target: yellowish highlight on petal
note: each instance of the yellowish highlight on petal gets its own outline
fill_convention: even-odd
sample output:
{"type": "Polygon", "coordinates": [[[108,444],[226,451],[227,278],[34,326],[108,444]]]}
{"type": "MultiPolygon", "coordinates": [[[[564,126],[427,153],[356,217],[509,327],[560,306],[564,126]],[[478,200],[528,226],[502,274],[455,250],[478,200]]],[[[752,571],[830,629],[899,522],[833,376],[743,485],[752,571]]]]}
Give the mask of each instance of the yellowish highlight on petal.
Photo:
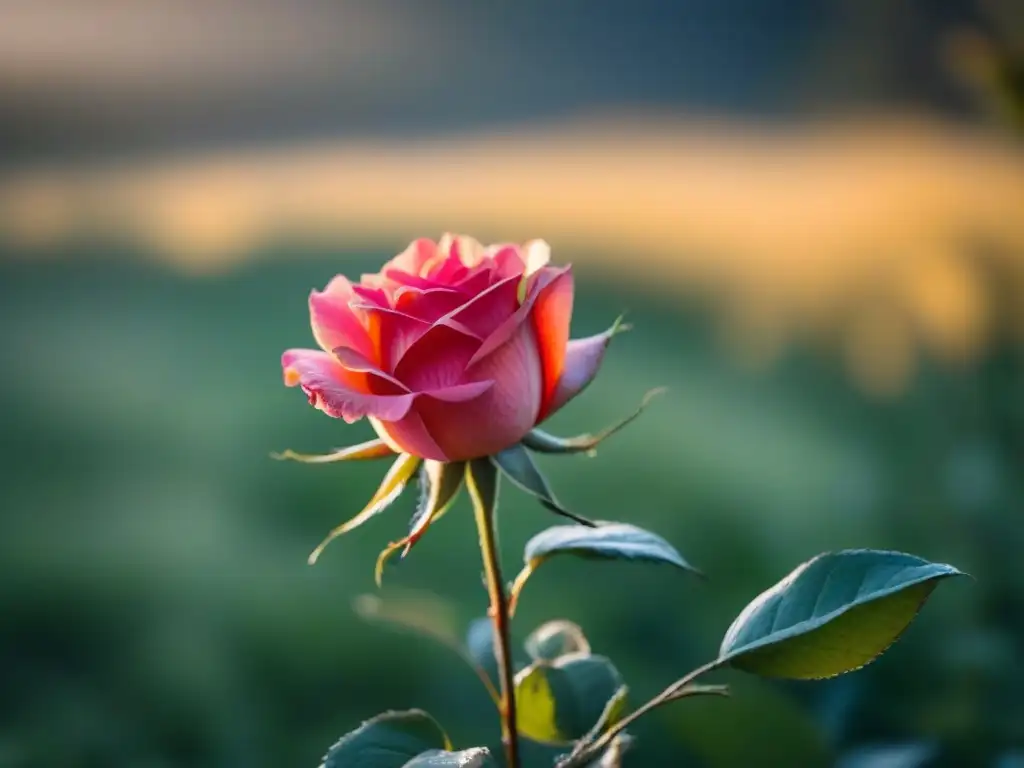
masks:
{"type": "Polygon", "coordinates": [[[524,245],[525,257],[525,274],[530,275],[538,271],[549,263],[551,254],[551,249],[547,241],[536,239],[528,242],[524,245]]]}
{"type": "Polygon", "coordinates": [[[350,520],[332,530],[324,540],[313,550],[308,559],[310,565],[315,564],[327,545],[336,538],[354,529],[390,505],[403,491],[410,478],[419,466],[420,458],[402,453],[389,470],[377,491],[363,510],[350,520]]]}

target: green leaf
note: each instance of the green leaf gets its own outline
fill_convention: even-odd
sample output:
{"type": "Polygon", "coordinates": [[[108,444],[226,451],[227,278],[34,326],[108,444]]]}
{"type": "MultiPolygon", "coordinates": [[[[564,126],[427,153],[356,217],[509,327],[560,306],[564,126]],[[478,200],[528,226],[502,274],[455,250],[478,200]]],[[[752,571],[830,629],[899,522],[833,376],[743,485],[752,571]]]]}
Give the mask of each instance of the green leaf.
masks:
{"type": "Polygon", "coordinates": [[[385,509],[399,497],[420,463],[420,459],[408,454],[401,454],[391,467],[371,500],[361,512],[350,520],[332,530],[310,555],[308,561],[310,565],[314,564],[328,544],[336,538],[356,528],[385,509]]]}
{"type": "Polygon", "coordinates": [[[411,760],[430,750],[450,750],[451,745],[447,736],[438,723],[423,710],[414,710],[385,712],[363,723],[360,727],[344,736],[330,748],[322,760],[321,768],[402,768],[411,760]]]}
{"type": "Polygon", "coordinates": [[[555,454],[565,454],[586,453],[592,456],[596,454],[596,449],[599,444],[619,431],[636,419],[655,397],[665,392],[665,388],[657,388],[646,393],[637,409],[627,417],[607,428],[595,434],[584,434],[569,438],[557,437],[538,428],[533,430],[523,438],[522,443],[525,447],[538,453],[555,454]]]}
{"type": "Polygon", "coordinates": [[[492,683],[496,684],[498,680],[498,670],[495,652],[493,623],[489,617],[483,617],[473,620],[466,631],[466,646],[471,657],[492,683]]]}
{"type": "Polygon", "coordinates": [[[530,575],[544,562],[557,554],[570,554],[586,558],[640,560],[657,563],[666,563],[702,576],[699,571],[684,560],[677,550],[661,537],[647,530],[626,523],[599,523],[598,527],[590,528],[579,526],[555,526],[541,532],[528,541],[524,553],[525,566],[515,579],[510,591],[510,610],[514,610],[520,593],[530,575]]]}
{"type": "Polygon", "coordinates": [[[430,525],[446,513],[453,503],[462,484],[465,470],[463,462],[445,462],[425,460],[420,471],[421,496],[411,521],[409,534],[401,540],[392,543],[380,553],[375,568],[375,579],[379,588],[382,583],[383,570],[388,560],[397,550],[402,549],[401,557],[404,558],[415,544],[426,532],[430,525]]]}
{"type": "Polygon", "coordinates": [[[580,744],[584,745],[592,742],[620,721],[625,713],[628,703],[629,688],[623,684],[606,703],[598,720],[588,733],[581,739],[580,744]]]}
{"type": "Polygon", "coordinates": [[[590,646],[581,628],[573,622],[565,620],[552,620],[540,626],[529,635],[525,642],[526,651],[532,659],[552,661],[561,656],[573,653],[590,653],[590,646]]]}
{"type": "Polygon", "coordinates": [[[574,654],[560,657],[553,662],[538,661],[520,672],[515,679],[517,710],[517,724],[522,735],[536,742],[553,745],[565,745],[587,734],[601,718],[607,704],[617,693],[622,686],[621,677],[610,661],[600,655],[574,654]]]}
{"type": "MultiPolygon", "coordinates": [[[[579,760],[582,752],[588,748],[610,728],[614,726],[622,719],[627,707],[629,690],[627,686],[622,685],[605,705],[600,717],[593,727],[582,737],[577,741],[572,752],[557,763],[558,766],[565,762],[569,762],[573,759],[579,760]]],[[[620,736],[616,736],[603,755],[613,755],[618,754],[621,758],[621,752],[616,752],[614,748],[620,736]]],[[[600,758],[595,762],[588,763],[589,766],[603,765],[600,758]]],[[[610,765],[617,765],[620,763],[606,763],[610,765]]],[[[630,737],[623,735],[626,739],[630,737]]]]}
{"type": "Polygon", "coordinates": [[[560,515],[573,520],[582,525],[592,527],[596,525],[591,521],[566,510],[556,498],[531,456],[522,445],[515,445],[492,456],[491,460],[513,484],[537,498],[548,509],[560,515]]]}
{"type": "Polygon", "coordinates": [[[437,750],[433,750],[424,753],[404,764],[403,768],[497,768],[497,764],[491,756],[490,751],[486,748],[472,748],[456,752],[437,750]]]}
{"type": "Polygon", "coordinates": [[[340,461],[367,460],[385,458],[394,456],[395,452],[380,439],[378,439],[336,450],[326,454],[301,454],[288,449],[280,453],[271,454],[272,458],[279,460],[290,460],[305,463],[328,463],[340,461]]]}
{"type": "Polygon", "coordinates": [[[845,673],[867,665],[887,649],[909,625],[941,579],[964,575],[952,566],[932,563],[904,553],[867,550],[847,550],[818,556],[805,563],[749,604],[729,628],[721,645],[719,661],[762,676],[795,679],[820,679],[845,673]]]}

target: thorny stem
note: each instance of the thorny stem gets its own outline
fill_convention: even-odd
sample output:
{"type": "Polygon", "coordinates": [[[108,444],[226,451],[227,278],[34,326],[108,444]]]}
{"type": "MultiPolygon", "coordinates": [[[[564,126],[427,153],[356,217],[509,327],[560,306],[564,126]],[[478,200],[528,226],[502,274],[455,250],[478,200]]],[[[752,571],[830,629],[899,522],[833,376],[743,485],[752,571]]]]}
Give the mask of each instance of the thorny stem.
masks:
{"type": "Polygon", "coordinates": [[[473,497],[473,504],[490,602],[489,614],[493,622],[495,646],[495,655],[500,677],[500,697],[499,708],[502,720],[501,728],[508,768],[520,768],[514,680],[510,643],[508,600],[501,571],[496,539],[494,514],[497,500],[496,478],[491,498],[484,497],[488,492],[484,489],[475,487],[472,468],[468,474],[470,492],[473,497]]]}
{"type": "Polygon", "coordinates": [[[722,662],[718,658],[692,671],[682,678],[674,682],[650,700],[620,720],[597,739],[579,751],[574,753],[557,764],[556,768],[575,768],[587,763],[609,746],[614,738],[639,718],[660,706],[685,696],[684,689],[702,675],[719,667],[722,662]]]}

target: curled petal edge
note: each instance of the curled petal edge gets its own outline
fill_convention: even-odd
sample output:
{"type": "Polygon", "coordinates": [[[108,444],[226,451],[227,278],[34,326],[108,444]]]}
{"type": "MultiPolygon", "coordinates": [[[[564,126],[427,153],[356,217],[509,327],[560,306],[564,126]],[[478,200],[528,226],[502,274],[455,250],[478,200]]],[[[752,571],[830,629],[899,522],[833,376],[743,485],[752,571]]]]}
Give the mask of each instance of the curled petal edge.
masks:
{"type": "MultiPolygon", "coordinates": [[[[353,423],[366,416],[374,416],[386,420],[396,420],[404,417],[412,406],[415,396],[407,391],[395,394],[381,395],[366,392],[353,388],[358,382],[350,377],[369,376],[373,374],[349,371],[333,354],[316,350],[294,349],[285,352],[281,358],[285,385],[291,387],[300,386],[313,406],[330,416],[343,419],[347,423],[353,423]]],[[[391,383],[384,382],[385,386],[394,387],[391,383]]]]}

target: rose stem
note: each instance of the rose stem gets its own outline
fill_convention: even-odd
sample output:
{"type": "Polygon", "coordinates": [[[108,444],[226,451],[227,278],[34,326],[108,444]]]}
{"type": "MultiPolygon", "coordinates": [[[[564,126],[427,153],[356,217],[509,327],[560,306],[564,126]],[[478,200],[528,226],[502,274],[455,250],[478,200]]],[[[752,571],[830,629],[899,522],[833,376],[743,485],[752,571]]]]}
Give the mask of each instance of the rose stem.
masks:
{"type": "Polygon", "coordinates": [[[506,755],[508,768],[520,768],[514,682],[510,644],[508,600],[501,571],[496,539],[495,523],[498,483],[496,471],[488,459],[478,459],[469,463],[467,475],[469,489],[472,497],[490,603],[489,614],[493,623],[496,662],[499,669],[501,698],[500,703],[502,739],[506,755]]]}

